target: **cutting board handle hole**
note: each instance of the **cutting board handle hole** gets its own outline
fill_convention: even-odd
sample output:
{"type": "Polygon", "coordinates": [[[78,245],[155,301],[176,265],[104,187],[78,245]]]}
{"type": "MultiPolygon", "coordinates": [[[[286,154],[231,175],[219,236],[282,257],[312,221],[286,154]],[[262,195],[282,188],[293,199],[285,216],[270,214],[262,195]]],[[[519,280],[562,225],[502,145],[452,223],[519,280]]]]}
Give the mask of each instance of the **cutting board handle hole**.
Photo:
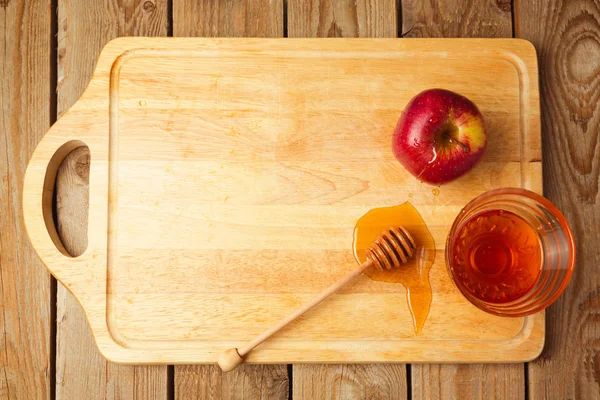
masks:
{"type": "Polygon", "coordinates": [[[47,229],[56,247],[65,255],[71,257],[77,257],[83,254],[88,246],[89,185],[90,163],[90,150],[82,141],[70,141],[62,146],[57,150],[49,163],[46,173],[44,186],[46,190],[51,189],[51,195],[43,200],[43,211],[47,229]]]}

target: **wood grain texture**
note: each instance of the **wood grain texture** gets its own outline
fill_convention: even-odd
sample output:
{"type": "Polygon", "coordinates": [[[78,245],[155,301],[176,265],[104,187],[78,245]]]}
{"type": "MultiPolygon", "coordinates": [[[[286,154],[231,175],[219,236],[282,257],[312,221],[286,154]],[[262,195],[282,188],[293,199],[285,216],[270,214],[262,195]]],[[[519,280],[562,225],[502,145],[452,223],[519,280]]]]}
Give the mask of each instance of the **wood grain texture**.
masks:
{"type": "Polygon", "coordinates": [[[89,149],[84,146],[72,151],[64,160],[58,170],[56,180],[56,219],[58,233],[65,248],[71,256],[76,257],[84,253],[87,247],[87,227],[89,203],[89,179],[90,157],[89,149]]]}
{"type": "MultiPolygon", "coordinates": [[[[510,2],[495,0],[472,1],[454,0],[403,0],[402,5],[402,31],[407,33],[408,37],[512,37],[512,18],[510,2]]],[[[525,378],[523,365],[466,365],[462,366],[450,365],[412,365],[411,370],[411,383],[413,398],[418,399],[439,398],[446,399],[475,398],[486,399],[490,398],[519,399],[524,397],[525,378]]]]}
{"type": "Polygon", "coordinates": [[[412,365],[412,396],[413,400],[430,399],[505,399],[510,400],[524,398],[524,363],[503,365],[489,364],[452,365],[448,364],[444,365],[434,364],[412,365]]]}
{"type": "MultiPolygon", "coordinates": [[[[262,1],[258,0],[231,1],[209,0],[205,1],[183,0],[173,0],[173,28],[175,36],[192,36],[225,37],[233,36],[282,37],[284,32],[283,19],[283,0],[262,1]]],[[[267,365],[263,366],[245,365],[230,373],[223,373],[218,366],[174,366],[175,398],[180,399],[249,399],[253,398],[270,399],[287,399],[289,390],[288,368],[284,365],[267,365]]]]}
{"type": "Polygon", "coordinates": [[[397,13],[395,0],[378,0],[374,1],[364,0],[343,0],[339,1],[333,0],[289,0],[288,5],[288,37],[371,37],[392,38],[397,36],[397,13]]]}
{"type": "MultiPolygon", "coordinates": [[[[392,0],[368,1],[293,0],[288,2],[288,36],[296,37],[396,37],[398,24],[397,18],[396,1],[392,0]]],[[[298,399],[371,398],[405,399],[407,395],[406,365],[402,364],[370,365],[299,365],[293,365],[293,397],[298,399]]]]}
{"type": "Polygon", "coordinates": [[[224,373],[216,366],[191,366],[176,366],[175,385],[175,398],[189,400],[234,399],[287,399],[289,392],[288,368],[284,365],[243,365],[231,372],[224,373]]]}
{"type": "Polygon", "coordinates": [[[538,1],[517,1],[515,19],[517,24],[516,35],[534,42],[539,55],[541,77],[544,172],[544,194],[561,209],[571,224],[577,245],[577,263],[573,277],[565,292],[547,311],[547,337],[545,349],[541,357],[529,364],[529,393],[531,399],[561,398],[584,399],[600,398],[600,371],[598,361],[600,355],[598,310],[600,306],[598,266],[600,259],[600,201],[599,197],[600,151],[599,129],[600,125],[599,81],[600,59],[600,8],[597,1],[538,1]]]}
{"type": "Polygon", "coordinates": [[[282,37],[284,29],[283,24],[283,0],[208,0],[204,1],[188,0],[173,0],[173,30],[174,36],[230,37],[282,37]]]}
{"type": "Polygon", "coordinates": [[[294,365],[293,380],[293,398],[301,400],[336,399],[407,399],[406,369],[404,364],[352,364],[350,365],[294,365]]]}
{"type": "MultiPolygon", "coordinates": [[[[74,0],[58,0],[58,56],[57,75],[58,113],[61,117],[76,101],[88,84],[100,52],[106,42],[115,37],[126,35],[167,35],[167,0],[139,0],[131,1],[95,0],[82,2],[74,0]]],[[[83,311],[75,298],[59,282],[57,296],[57,332],[56,399],[167,399],[167,366],[145,367],[120,366],[106,361],[98,351],[83,311]]],[[[62,242],[69,253],[74,256],[82,254],[87,247],[87,228],[89,193],[89,150],[85,147],[80,147],[67,156],[58,171],[56,183],[57,213],[57,228],[62,242]]]]}
{"type": "Polygon", "coordinates": [[[409,37],[445,37],[449,38],[458,37],[476,37],[487,38],[512,36],[512,20],[510,0],[402,0],[402,31],[409,37]]]}
{"type": "Polygon", "coordinates": [[[499,318],[477,310],[456,291],[446,272],[442,253],[451,222],[465,203],[484,191],[503,186],[537,187],[541,178],[533,137],[539,136],[539,104],[536,81],[537,68],[533,46],[522,40],[495,40],[275,39],[123,38],[107,44],[100,58],[91,84],[77,104],[49,130],[31,159],[24,187],[24,215],[31,241],[52,273],[68,284],[83,305],[100,348],[108,358],[118,362],[215,362],[219,352],[246,342],[357,265],[350,252],[353,227],[359,217],[372,208],[410,199],[434,236],[438,253],[430,274],[433,302],[425,328],[416,341],[404,289],[362,277],[249,354],[248,362],[258,362],[497,361],[527,360],[539,354],[543,336],[542,315],[518,319],[499,318]],[[389,135],[398,119],[398,107],[424,88],[440,85],[461,92],[479,105],[490,131],[489,149],[479,166],[470,174],[434,193],[400,166],[389,150],[389,135]],[[59,156],[84,141],[92,153],[88,250],[76,259],[66,257],[49,233],[47,191],[59,156]],[[446,63],[443,71],[422,58],[436,59],[442,54],[446,63]],[[443,344],[445,352],[430,352],[443,344]],[[477,353],[468,349],[477,340],[477,353]]]}
{"type": "Polygon", "coordinates": [[[51,279],[28,242],[24,224],[20,197],[27,163],[36,145],[50,125],[50,90],[51,28],[49,23],[51,10],[50,1],[37,1],[15,0],[0,2],[0,302],[0,397],[4,399],[49,398],[51,391],[52,352],[51,343],[51,279]]]}

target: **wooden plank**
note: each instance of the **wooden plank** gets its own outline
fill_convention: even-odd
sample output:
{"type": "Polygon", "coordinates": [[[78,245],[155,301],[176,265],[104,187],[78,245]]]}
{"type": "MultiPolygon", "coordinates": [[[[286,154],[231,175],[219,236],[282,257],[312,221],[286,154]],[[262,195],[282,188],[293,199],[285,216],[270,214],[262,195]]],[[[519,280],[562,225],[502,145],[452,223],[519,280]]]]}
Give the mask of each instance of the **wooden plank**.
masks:
{"type": "Polygon", "coordinates": [[[325,399],[403,399],[407,398],[406,368],[404,364],[346,364],[342,365],[294,365],[293,374],[293,398],[302,400],[325,399]]]}
{"type": "Polygon", "coordinates": [[[289,387],[286,365],[242,365],[230,373],[223,373],[217,366],[204,366],[191,365],[187,366],[175,366],[175,399],[195,400],[216,399],[288,399],[289,387]]]}
{"type": "Polygon", "coordinates": [[[283,0],[206,0],[202,1],[192,0],[173,0],[173,36],[228,37],[283,37],[283,0]]]}
{"type": "MultiPolygon", "coordinates": [[[[104,44],[115,37],[127,35],[153,35],[166,36],[168,28],[167,0],[135,1],[120,0],[116,3],[109,0],[96,0],[83,2],[72,0],[58,0],[58,115],[62,115],[78,98],[87,85],[96,64],[97,58],[104,44]]],[[[168,395],[167,366],[121,366],[106,361],[99,353],[84,314],[77,300],[59,283],[57,294],[57,334],[56,399],[98,399],[113,398],[166,399],[168,395]]],[[[57,177],[57,220],[60,237],[67,249],[73,254],[80,254],[87,247],[87,227],[89,152],[83,148],[74,151],[64,160],[57,177]]]]}
{"type": "MultiPolygon", "coordinates": [[[[89,149],[84,146],[72,151],[64,160],[58,170],[56,180],[56,221],[58,233],[65,248],[71,256],[76,257],[84,253],[87,247],[87,241],[88,235],[87,226],[89,202],[89,181],[90,159],[89,149]]],[[[65,288],[61,286],[61,291],[65,288]]]]}
{"type": "Polygon", "coordinates": [[[50,1],[0,0],[0,212],[0,300],[2,305],[0,315],[0,397],[4,399],[48,398],[51,393],[52,350],[51,341],[51,277],[29,244],[23,221],[20,197],[27,163],[36,145],[50,125],[51,107],[51,27],[49,23],[52,10],[50,1]]]}
{"type": "Polygon", "coordinates": [[[402,0],[402,32],[407,33],[407,37],[479,37],[483,38],[504,37],[512,37],[512,21],[510,0],[402,0]]]}
{"type": "MultiPolygon", "coordinates": [[[[402,5],[402,32],[408,32],[408,37],[512,37],[512,21],[510,1],[494,0],[477,1],[473,0],[403,0],[402,5]]],[[[440,398],[496,398],[517,399],[524,398],[524,364],[513,365],[411,365],[411,387],[413,399],[440,398]]]]}
{"type": "MultiPolygon", "coordinates": [[[[343,0],[345,1],[312,0],[303,2],[293,1],[288,4],[288,33],[290,37],[397,37],[396,1],[392,0],[366,1],[343,0]]],[[[293,366],[293,397],[297,399],[370,398],[405,399],[408,392],[407,385],[406,368],[405,364],[363,365],[308,365],[300,364],[293,366]]]]}
{"type": "Polygon", "coordinates": [[[600,12],[597,1],[589,0],[566,1],[548,0],[516,1],[515,16],[517,36],[532,41],[538,51],[540,66],[540,81],[542,113],[544,194],[563,211],[570,223],[577,243],[577,264],[571,282],[562,296],[547,311],[547,328],[545,349],[540,358],[529,364],[529,394],[531,399],[554,398],[586,399],[600,398],[600,384],[597,361],[600,348],[598,340],[600,299],[598,293],[599,279],[596,271],[600,249],[600,202],[599,195],[600,153],[600,103],[598,99],[598,69],[600,65],[600,12]]]}
{"type": "MultiPolygon", "coordinates": [[[[205,1],[185,0],[173,0],[173,32],[175,36],[201,36],[216,37],[220,36],[283,37],[283,0],[271,0],[267,2],[258,0],[227,1],[209,0],[205,1]]],[[[268,365],[262,366],[244,365],[229,373],[223,373],[217,366],[206,365],[202,366],[174,366],[175,398],[180,399],[288,399],[289,387],[288,371],[286,365],[268,365]]]]}
{"type": "Polygon", "coordinates": [[[390,0],[379,0],[375,1],[361,0],[309,0],[305,1],[290,1],[288,7],[288,37],[356,37],[393,38],[397,36],[397,22],[396,1],[390,0]]]}
{"type": "Polygon", "coordinates": [[[457,365],[446,364],[442,365],[436,364],[424,364],[422,365],[412,365],[412,385],[413,399],[520,399],[524,397],[524,369],[523,364],[508,364],[504,365],[488,364],[483,365],[479,364],[457,365]]]}

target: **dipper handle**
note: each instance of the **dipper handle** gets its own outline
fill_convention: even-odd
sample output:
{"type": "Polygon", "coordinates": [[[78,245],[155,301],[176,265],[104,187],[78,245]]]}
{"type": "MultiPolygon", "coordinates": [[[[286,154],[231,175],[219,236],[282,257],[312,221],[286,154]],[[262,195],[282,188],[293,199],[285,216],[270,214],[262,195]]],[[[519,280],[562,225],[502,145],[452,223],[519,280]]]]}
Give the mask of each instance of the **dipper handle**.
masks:
{"type": "Polygon", "coordinates": [[[381,234],[367,252],[367,260],[356,269],[324,290],[309,302],[293,312],[240,348],[231,348],[222,353],[218,360],[218,364],[225,373],[232,370],[242,363],[244,358],[250,351],[293,321],[320,303],[361,274],[369,267],[374,266],[380,269],[390,269],[406,263],[413,255],[416,247],[414,240],[408,231],[403,227],[393,227],[381,234]]]}

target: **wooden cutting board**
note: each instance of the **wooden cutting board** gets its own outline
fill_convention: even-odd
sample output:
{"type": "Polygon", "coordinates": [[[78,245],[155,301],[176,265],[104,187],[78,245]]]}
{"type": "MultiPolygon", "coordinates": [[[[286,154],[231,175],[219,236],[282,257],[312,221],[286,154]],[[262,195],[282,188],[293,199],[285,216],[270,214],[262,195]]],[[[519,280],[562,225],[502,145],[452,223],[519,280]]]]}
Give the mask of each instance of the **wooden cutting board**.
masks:
{"type": "Polygon", "coordinates": [[[85,311],[100,350],[111,361],[127,363],[213,363],[222,350],[245,343],[356,266],[352,253],[353,228],[357,220],[370,209],[410,202],[423,217],[437,244],[436,260],[429,274],[433,293],[430,314],[420,335],[416,336],[403,285],[373,281],[364,275],[252,352],[246,360],[258,363],[332,362],[521,362],[537,357],[544,343],[544,315],[513,319],[491,316],[470,305],[452,285],[445,267],[444,248],[450,225],[462,207],[474,197],[493,188],[513,186],[542,191],[538,79],[535,49],[523,40],[315,39],[173,39],[123,38],[110,42],[102,52],[92,80],[82,97],[49,131],[38,146],[27,169],[23,198],[25,222],[34,248],[50,271],[76,296],[85,311]],[[391,151],[391,135],[401,111],[413,95],[432,86],[454,90],[472,99],[481,109],[489,130],[489,148],[482,161],[469,175],[437,189],[417,181],[396,162],[391,151]],[[88,251],[76,258],[68,257],[57,236],[52,217],[52,193],[57,167],[70,150],[86,144],[91,152],[88,251]]]}

